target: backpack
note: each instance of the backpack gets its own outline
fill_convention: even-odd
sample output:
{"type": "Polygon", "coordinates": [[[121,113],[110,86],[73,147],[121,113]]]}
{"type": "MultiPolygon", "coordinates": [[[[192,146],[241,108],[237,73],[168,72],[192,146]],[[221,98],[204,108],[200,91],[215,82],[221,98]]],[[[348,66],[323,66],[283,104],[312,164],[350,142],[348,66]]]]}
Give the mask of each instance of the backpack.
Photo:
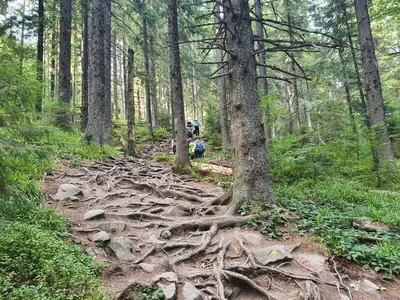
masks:
{"type": "Polygon", "coordinates": [[[204,142],[202,141],[198,141],[197,143],[196,141],[196,146],[195,151],[199,152],[201,153],[205,151],[204,146],[204,142]]]}

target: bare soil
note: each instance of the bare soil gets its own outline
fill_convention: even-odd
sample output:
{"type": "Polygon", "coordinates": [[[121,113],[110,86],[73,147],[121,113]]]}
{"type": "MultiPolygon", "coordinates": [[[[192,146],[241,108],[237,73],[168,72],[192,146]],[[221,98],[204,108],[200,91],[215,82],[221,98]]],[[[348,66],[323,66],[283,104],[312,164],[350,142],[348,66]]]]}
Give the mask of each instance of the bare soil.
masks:
{"type": "Polygon", "coordinates": [[[182,286],[188,280],[202,292],[204,299],[241,299],[245,300],[268,299],[324,299],[331,300],[354,299],[367,300],[384,299],[391,300],[400,299],[400,286],[398,282],[386,283],[376,272],[368,271],[343,259],[332,260],[325,255],[322,247],[305,237],[294,235],[286,236],[286,240],[268,240],[258,232],[246,229],[242,226],[253,216],[233,216],[225,214],[230,204],[217,205],[215,199],[225,194],[224,189],[202,182],[197,182],[188,176],[174,174],[171,169],[163,165],[139,159],[126,158],[100,162],[90,162],[79,168],[68,166],[46,178],[44,186],[48,205],[68,219],[76,239],[95,260],[104,262],[106,266],[102,275],[105,288],[110,290],[111,297],[115,299],[139,299],[135,291],[139,289],[139,284],[157,287],[157,283],[168,284],[174,279],[156,278],[166,272],[174,272],[177,276],[177,300],[183,299],[182,286]],[[108,232],[112,238],[125,236],[134,246],[133,259],[125,261],[120,261],[109,246],[109,242],[92,242],[93,235],[99,232],[100,223],[124,222],[126,227],[121,231],[108,232]],[[291,254],[292,258],[262,265],[254,256],[255,252],[270,246],[292,247],[299,245],[291,254]],[[53,198],[60,186],[65,183],[73,184],[82,189],[83,197],[77,201],[58,201],[53,198]],[[106,211],[99,218],[84,220],[85,213],[97,209],[106,211]],[[373,282],[377,287],[369,287],[365,280],[373,282]],[[152,265],[148,269],[143,263],[152,265]]]}

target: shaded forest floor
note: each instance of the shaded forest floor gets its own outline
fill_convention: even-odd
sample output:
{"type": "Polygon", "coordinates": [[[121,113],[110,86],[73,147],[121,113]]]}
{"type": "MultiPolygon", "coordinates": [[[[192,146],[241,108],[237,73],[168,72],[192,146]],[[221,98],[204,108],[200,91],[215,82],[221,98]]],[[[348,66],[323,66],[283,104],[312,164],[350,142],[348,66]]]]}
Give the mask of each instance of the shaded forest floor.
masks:
{"type": "Polygon", "coordinates": [[[235,217],[223,215],[229,206],[210,204],[224,193],[224,189],[211,184],[197,181],[191,176],[174,174],[169,166],[147,160],[125,158],[83,164],[79,169],[65,164],[63,169],[46,177],[45,190],[48,205],[68,218],[77,243],[85,247],[87,253],[105,265],[102,275],[104,284],[114,299],[162,299],[160,289],[164,291],[166,299],[294,299],[400,299],[400,284],[383,281],[381,276],[343,259],[332,260],[326,256],[321,246],[298,234],[285,234],[285,240],[267,240],[265,236],[247,226],[253,218],[251,214],[235,217]]]}

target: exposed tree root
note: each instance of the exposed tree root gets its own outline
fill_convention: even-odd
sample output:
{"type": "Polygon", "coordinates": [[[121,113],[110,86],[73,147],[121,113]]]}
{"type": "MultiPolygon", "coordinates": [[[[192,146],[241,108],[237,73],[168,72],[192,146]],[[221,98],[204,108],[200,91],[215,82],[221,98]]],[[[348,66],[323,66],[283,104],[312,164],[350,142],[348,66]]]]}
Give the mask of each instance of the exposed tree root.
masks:
{"type": "Polygon", "coordinates": [[[134,261],[134,264],[137,264],[142,262],[143,261],[156,250],[156,246],[152,246],[142,257],[134,261]]]}
{"type": "Polygon", "coordinates": [[[165,195],[170,196],[174,196],[183,198],[187,200],[201,202],[199,203],[204,203],[207,201],[201,197],[183,192],[170,189],[165,191],[164,190],[165,195]]]}
{"type": "Polygon", "coordinates": [[[209,244],[210,244],[213,237],[214,237],[218,230],[218,226],[214,224],[211,227],[210,231],[205,234],[206,237],[204,241],[201,246],[188,253],[177,258],[171,263],[174,265],[175,265],[186,260],[199,253],[205,250],[209,244]]]}
{"type": "Polygon", "coordinates": [[[214,265],[214,277],[216,278],[217,284],[218,285],[216,285],[219,297],[221,300],[225,300],[226,298],[225,297],[224,288],[221,277],[221,273],[225,266],[224,262],[224,258],[227,250],[231,242],[227,242],[223,244],[223,237],[221,241],[223,245],[217,256],[217,261],[214,265]]]}
{"type": "Polygon", "coordinates": [[[172,221],[176,221],[176,219],[171,218],[162,216],[155,214],[140,212],[132,212],[130,213],[125,214],[111,213],[107,213],[106,215],[119,217],[123,217],[135,220],[141,220],[145,219],[152,220],[157,220],[172,221]]]}
{"type": "Polygon", "coordinates": [[[265,299],[272,300],[279,300],[273,296],[264,289],[256,284],[256,283],[247,277],[239,273],[234,272],[226,270],[224,270],[223,269],[222,274],[242,281],[246,283],[253,288],[268,298],[265,299]]]}
{"type": "Polygon", "coordinates": [[[232,197],[232,191],[230,191],[208,202],[209,205],[227,205],[230,201],[232,197]]]}
{"type": "Polygon", "coordinates": [[[343,281],[342,277],[338,271],[337,268],[336,262],[332,259],[331,261],[333,262],[335,273],[336,271],[337,276],[341,286],[347,290],[350,300],[353,300],[354,299],[352,293],[351,294],[351,289],[343,283],[343,281]]]}

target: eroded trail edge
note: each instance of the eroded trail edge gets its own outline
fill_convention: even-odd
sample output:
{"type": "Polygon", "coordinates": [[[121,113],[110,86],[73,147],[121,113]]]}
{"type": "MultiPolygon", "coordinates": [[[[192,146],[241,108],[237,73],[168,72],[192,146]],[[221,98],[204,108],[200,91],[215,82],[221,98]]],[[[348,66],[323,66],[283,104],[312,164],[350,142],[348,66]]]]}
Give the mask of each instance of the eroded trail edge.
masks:
{"type": "Polygon", "coordinates": [[[174,174],[169,167],[139,159],[124,158],[103,162],[95,162],[75,170],[57,173],[47,177],[45,187],[49,205],[68,218],[77,241],[85,247],[87,253],[107,265],[103,273],[103,282],[115,299],[140,299],[138,294],[143,286],[159,287],[164,291],[165,299],[191,300],[200,299],[397,299],[395,295],[357,274],[350,274],[323,256],[317,247],[302,244],[303,240],[295,237],[285,241],[268,241],[258,232],[239,227],[251,220],[253,216],[234,216],[227,214],[229,195],[222,189],[208,184],[196,182],[190,177],[174,174]]]}

